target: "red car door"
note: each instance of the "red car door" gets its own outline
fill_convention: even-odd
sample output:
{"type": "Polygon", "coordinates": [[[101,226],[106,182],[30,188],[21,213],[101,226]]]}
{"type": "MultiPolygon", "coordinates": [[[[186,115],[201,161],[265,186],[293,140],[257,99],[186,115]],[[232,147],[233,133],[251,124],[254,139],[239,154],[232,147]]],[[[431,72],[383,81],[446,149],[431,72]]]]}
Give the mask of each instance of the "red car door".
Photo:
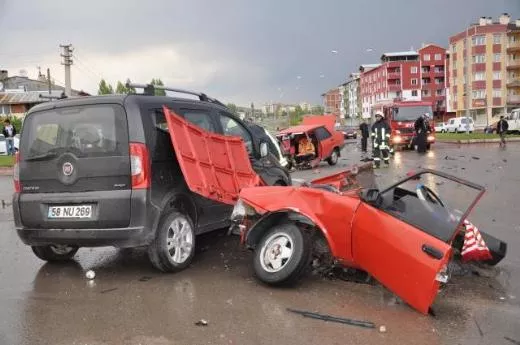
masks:
{"type": "Polygon", "coordinates": [[[427,313],[437,294],[439,287],[439,282],[435,280],[437,273],[449,262],[451,251],[450,245],[400,220],[369,205],[362,203],[357,210],[352,227],[354,260],[361,267],[375,277],[378,281],[413,307],[423,313],[427,313]]]}
{"type": "Polygon", "coordinates": [[[244,143],[242,138],[217,134],[205,130],[187,121],[165,106],[164,111],[173,147],[186,182],[191,191],[209,199],[232,205],[237,201],[239,192],[242,188],[262,185],[261,179],[253,169],[244,143]]]}
{"type": "Polygon", "coordinates": [[[335,139],[329,131],[324,127],[319,127],[314,130],[314,134],[319,143],[319,155],[321,159],[325,159],[330,157],[335,146],[336,146],[335,139]]]}

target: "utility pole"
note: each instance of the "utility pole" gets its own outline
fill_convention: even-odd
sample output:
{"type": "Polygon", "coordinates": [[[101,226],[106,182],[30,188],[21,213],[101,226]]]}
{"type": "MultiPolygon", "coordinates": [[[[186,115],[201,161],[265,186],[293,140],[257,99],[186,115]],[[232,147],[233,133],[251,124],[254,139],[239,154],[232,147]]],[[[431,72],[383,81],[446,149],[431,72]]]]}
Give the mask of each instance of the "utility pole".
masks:
{"type": "Polygon", "coordinates": [[[53,94],[52,93],[52,86],[50,74],[50,70],[51,69],[47,68],[47,79],[49,95],[53,94]]]}
{"type": "Polygon", "coordinates": [[[73,50],[71,44],[66,44],[68,45],[60,45],[61,48],[63,48],[63,52],[61,55],[63,58],[62,65],[66,66],[65,67],[65,93],[67,97],[71,97],[71,65],[73,64],[72,55],[73,50]]]}

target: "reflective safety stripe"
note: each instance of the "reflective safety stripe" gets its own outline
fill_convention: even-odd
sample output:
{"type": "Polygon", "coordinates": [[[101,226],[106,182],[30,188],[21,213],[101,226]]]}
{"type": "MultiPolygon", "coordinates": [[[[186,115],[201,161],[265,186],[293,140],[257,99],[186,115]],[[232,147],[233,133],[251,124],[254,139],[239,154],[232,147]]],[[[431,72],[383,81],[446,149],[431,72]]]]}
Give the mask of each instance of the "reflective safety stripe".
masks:
{"type": "Polygon", "coordinates": [[[373,147],[376,148],[378,147],[378,144],[376,143],[374,143],[373,147]]]}
{"type": "Polygon", "coordinates": [[[389,161],[389,157],[384,157],[383,160],[385,161],[389,161]]]}
{"type": "Polygon", "coordinates": [[[386,137],[389,138],[390,136],[390,134],[386,134],[386,137]]]}
{"type": "Polygon", "coordinates": [[[381,137],[384,138],[385,136],[385,128],[381,128],[382,133],[381,137]]]}
{"type": "Polygon", "coordinates": [[[378,157],[374,157],[373,160],[376,161],[380,161],[380,158],[378,157]]]}

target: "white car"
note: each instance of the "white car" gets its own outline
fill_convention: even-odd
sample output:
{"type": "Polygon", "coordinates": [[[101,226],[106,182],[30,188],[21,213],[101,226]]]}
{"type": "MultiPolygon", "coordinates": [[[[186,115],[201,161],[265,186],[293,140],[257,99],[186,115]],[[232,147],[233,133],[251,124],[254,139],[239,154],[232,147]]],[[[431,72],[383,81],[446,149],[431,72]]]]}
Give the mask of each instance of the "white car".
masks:
{"type": "Polygon", "coordinates": [[[449,133],[462,133],[468,131],[471,133],[474,131],[475,125],[474,127],[474,122],[472,118],[464,117],[459,117],[457,118],[453,118],[448,121],[445,127],[445,131],[449,133]]]}
{"type": "MultiPolygon", "coordinates": [[[[0,155],[7,155],[7,148],[6,139],[4,135],[2,134],[0,134],[0,155]]],[[[18,151],[19,145],[19,139],[20,137],[18,133],[14,138],[14,143],[15,151],[18,151]]]]}
{"type": "Polygon", "coordinates": [[[435,128],[435,132],[442,133],[446,132],[446,124],[444,123],[439,123],[437,124],[436,124],[434,128],[435,128]]]}

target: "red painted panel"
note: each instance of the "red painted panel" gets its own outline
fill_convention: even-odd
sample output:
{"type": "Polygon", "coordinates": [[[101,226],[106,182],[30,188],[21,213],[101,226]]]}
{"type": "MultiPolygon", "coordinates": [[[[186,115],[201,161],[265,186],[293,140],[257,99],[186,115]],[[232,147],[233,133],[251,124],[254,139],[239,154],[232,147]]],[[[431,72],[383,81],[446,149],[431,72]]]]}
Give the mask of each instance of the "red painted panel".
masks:
{"type": "Polygon", "coordinates": [[[228,136],[212,133],[190,123],[164,106],[164,110],[173,147],[186,182],[191,191],[209,199],[232,205],[236,202],[241,188],[263,185],[260,178],[252,168],[244,142],[240,137],[228,136]]]}
{"type": "Polygon", "coordinates": [[[472,53],[473,55],[478,54],[485,54],[486,50],[486,46],[484,45],[481,45],[477,46],[473,46],[472,49],[472,53]]]}
{"type": "Polygon", "coordinates": [[[493,44],[493,53],[501,53],[502,49],[502,45],[500,44],[493,44]]]}
{"type": "Polygon", "coordinates": [[[498,97],[499,98],[495,97],[493,99],[493,106],[502,106],[502,98],[498,97]]]}
{"type": "Polygon", "coordinates": [[[473,81],[472,86],[473,89],[476,90],[486,89],[486,81],[473,81]]]}
{"type": "Polygon", "coordinates": [[[502,86],[502,81],[500,80],[493,80],[493,88],[498,89],[496,88],[501,88],[502,86]]]}
{"type": "Polygon", "coordinates": [[[493,71],[501,71],[501,62],[494,62],[493,65],[493,71]]]}
{"type": "Polygon", "coordinates": [[[486,64],[484,63],[473,63],[472,66],[472,71],[475,72],[482,72],[486,71],[486,64]]]}

